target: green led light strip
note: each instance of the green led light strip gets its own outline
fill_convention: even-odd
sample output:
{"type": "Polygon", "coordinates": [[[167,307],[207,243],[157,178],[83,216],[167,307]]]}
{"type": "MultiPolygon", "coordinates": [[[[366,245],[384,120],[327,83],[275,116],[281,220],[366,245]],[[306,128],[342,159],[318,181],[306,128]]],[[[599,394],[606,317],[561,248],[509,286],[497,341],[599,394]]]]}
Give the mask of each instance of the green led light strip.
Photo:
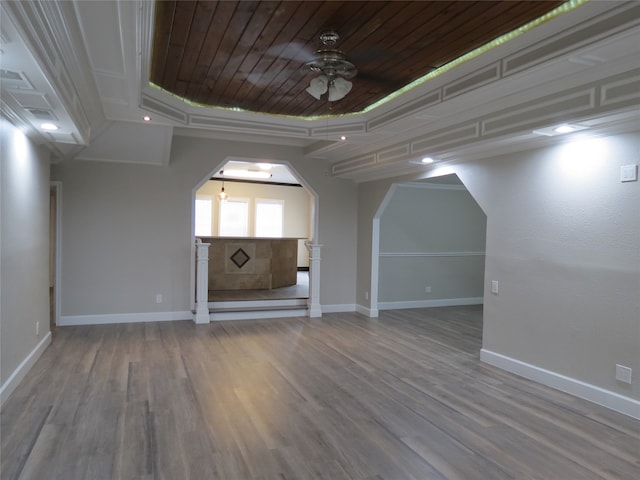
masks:
{"type": "Polygon", "coordinates": [[[588,2],[590,0],[570,0],[544,15],[508,33],[503,35],[484,45],[460,57],[416,80],[367,107],[359,113],[366,113],[420,85],[456,67],[465,62],[477,57],[482,54],[517,37],[522,34],[560,15],[572,10],[581,5],[588,2]]]}

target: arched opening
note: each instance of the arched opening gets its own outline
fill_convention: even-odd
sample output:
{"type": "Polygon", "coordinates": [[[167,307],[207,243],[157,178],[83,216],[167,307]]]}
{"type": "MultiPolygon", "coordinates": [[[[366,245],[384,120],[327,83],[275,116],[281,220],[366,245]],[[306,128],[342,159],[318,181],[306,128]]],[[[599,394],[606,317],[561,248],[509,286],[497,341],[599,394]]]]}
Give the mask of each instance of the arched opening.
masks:
{"type": "MultiPolygon", "coordinates": [[[[258,318],[306,315],[310,302],[310,259],[308,247],[317,237],[317,194],[288,162],[266,162],[245,158],[227,158],[192,190],[192,234],[194,246],[197,240],[209,243],[208,305],[212,320],[258,318]],[[226,198],[220,197],[223,190],[226,198]]],[[[192,297],[195,302],[195,254],[192,270],[192,297]]]]}
{"type": "Polygon", "coordinates": [[[374,218],[372,263],[371,310],[376,313],[380,310],[393,309],[482,304],[484,292],[484,262],[486,235],[486,216],[458,177],[453,174],[402,184],[394,184],[387,194],[374,218]]]}

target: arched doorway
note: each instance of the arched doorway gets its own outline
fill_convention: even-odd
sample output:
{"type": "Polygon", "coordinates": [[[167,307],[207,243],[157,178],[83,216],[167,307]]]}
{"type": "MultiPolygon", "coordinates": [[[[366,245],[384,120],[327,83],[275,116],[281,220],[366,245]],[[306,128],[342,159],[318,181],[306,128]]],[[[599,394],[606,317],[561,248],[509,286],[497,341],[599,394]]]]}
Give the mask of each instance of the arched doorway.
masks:
{"type": "Polygon", "coordinates": [[[374,217],[373,224],[371,298],[371,311],[377,315],[378,310],[482,304],[483,300],[484,280],[484,260],[486,236],[486,216],[461,181],[455,174],[392,185],[374,217]]]}
{"type": "MultiPolygon", "coordinates": [[[[311,261],[309,252],[317,236],[318,195],[288,162],[266,162],[245,158],[227,158],[192,190],[192,232],[194,246],[197,238],[212,244],[209,275],[210,283],[208,294],[210,316],[212,320],[238,319],[309,315],[318,316],[320,298],[310,298],[314,278],[311,265],[317,264],[315,282],[319,282],[319,262],[311,261]],[[294,262],[294,283],[278,284],[277,278],[281,278],[282,263],[291,263],[291,259],[283,260],[283,253],[265,253],[265,245],[281,245],[290,245],[293,239],[297,247],[294,262]],[[220,243],[231,243],[235,246],[249,245],[241,250],[242,260],[222,252],[220,243]],[[265,262],[272,262],[273,271],[263,271],[265,262]],[[220,191],[225,191],[226,199],[220,199],[220,191]]],[[[195,300],[195,266],[192,277],[192,293],[195,300]]]]}

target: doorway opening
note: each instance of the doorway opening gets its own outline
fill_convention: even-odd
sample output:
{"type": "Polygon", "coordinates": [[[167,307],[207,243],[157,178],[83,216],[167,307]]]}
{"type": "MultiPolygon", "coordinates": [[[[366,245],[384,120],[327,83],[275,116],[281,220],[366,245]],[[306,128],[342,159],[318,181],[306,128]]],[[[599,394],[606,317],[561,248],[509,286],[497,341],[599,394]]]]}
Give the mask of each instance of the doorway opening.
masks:
{"type": "Polygon", "coordinates": [[[286,308],[300,310],[307,307],[309,296],[310,257],[306,243],[313,243],[317,235],[317,196],[300,175],[286,162],[269,162],[233,158],[228,159],[197,185],[193,192],[192,234],[195,242],[199,239],[205,243],[211,243],[209,250],[209,285],[208,300],[210,311],[251,309],[259,319],[261,311],[286,308]],[[273,253],[264,253],[265,245],[273,245],[273,253]],[[271,270],[262,270],[269,261],[271,270]],[[223,190],[226,195],[223,199],[220,194],[223,190]],[[232,256],[241,249],[237,257],[232,256]]]}
{"type": "Polygon", "coordinates": [[[61,305],[60,282],[61,236],[61,217],[60,213],[61,205],[61,182],[50,182],[50,189],[49,216],[49,295],[50,331],[53,331],[60,317],[61,305]]]}
{"type": "Polygon", "coordinates": [[[392,186],[374,218],[372,263],[371,310],[377,313],[379,310],[470,305],[483,304],[486,231],[486,215],[457,176],[451,174],[392,186]]]}

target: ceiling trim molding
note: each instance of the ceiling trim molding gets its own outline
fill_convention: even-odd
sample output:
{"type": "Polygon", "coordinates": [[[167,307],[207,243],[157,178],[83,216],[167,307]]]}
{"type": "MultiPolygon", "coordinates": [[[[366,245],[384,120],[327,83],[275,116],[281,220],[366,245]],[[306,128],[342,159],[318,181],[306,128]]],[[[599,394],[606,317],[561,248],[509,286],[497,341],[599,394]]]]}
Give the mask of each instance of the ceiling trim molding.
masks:
{"type": "Polygon", "coordinates": [[[459,184],[433,183],[425,182],[408,182],[397,185],[400,188],[417,188],[421,189],[442,190],[450,190],[463,191],[468,192],[467,188],[463,185],[459,184]]]}
{"type": "Polygon", "coordinates": [[[3,5],[41,71],[53,89],[63,109],[76,129],[68,134],[72,136],[81,144],[88,144],[90,140],[92,123],[98,121],[104,121],[104,116],[96,87],[90,72],[83,67],[88,64],[88,58],[82,46],[83,42],[76,16],[71,2],[55,2],[40,1],[36,2],[3,2],[3,5]]]}
{"type": "Polygon", "coordinates": [[[610,11],[605,15],[600,15],[575,27],[565,30],[543,41],[503,58],[503,75],[508,76],[531,68],[559,57],[579,48],[584,48],[597,42],[640,25],[640,2],[629,2],[621,3],[619,7],[610,11]]]}
{"type": "Polygon", "coordinates": [[[640,106],[640,67],[620,74],[576,88],[569,89],[515,105],[468,121],[463,124],[446,127],[411,139],[374,152],[337,162],[333,164],[331,170],[334,175],[341,176],[348,174],[352,176],[356,173],[407,162],[413,160],[426,153],[435,157],[457,148],[470,146],[476,143],[525,132],[563,122],[583,123],[589,120],[620,109],[631,110],[640,106]]]}
{"type": "Polygon", "coordinates": [[[442,92],[440,88],[429,92],[410,102],[404,104],[384,114],[378,116],[368,121],[367,126],[368,131],[372,132],[391,124],[399,119],[408,117],[416,114],[417,112],[438,104],[442,103],[442,92]]]}
{"type": "Polygon", "coordinates": [[[36,144],[45,146],[52,153],[51,162],[55,164],[58,159],[65,157],[65,152],[59,148],[50,134],[44,134],[31,128],[30,122],[22,115],[23,109],[15,109],[5,101],[1,101],[0,104],[0,115],[7,120],[17,128],[23,131],[28,131],[30,139],[36,144]],[[44,135],[49,135],[49,139],[48,137],[44,135]]]}
{"type": "Polygon", "coordinates": [[[281,125],[263,122],[253,122],[249,125],[244,121],[240,121],[232,119],[212,117],[213,116],[190,114],[187,118],[187,124],[198,127],[212,127],[220,130],[243,133],[258,133],[262,135],[269,134],[299,137],[310,137],[310,132],[309,128],[292,125],[281,125]]]}
{"type": "Polygon", "coordinates": [[[615,11],[600,15],[583,24],[559,33],[531,47],[521,49],[514,53],[506,55],[494,63],[480,67],[465,76],[456,78],[444,85],[423,95],[419,98],[396,108],[367,122],[368,131],[373,132],[397,121],[417,115],[420,111],[443,103],[459,95],[470,92],[489,85],[558,57],[594,43],[596,39],[601,40],[640,26],[640,4],[622,4],[615,11]]]}

